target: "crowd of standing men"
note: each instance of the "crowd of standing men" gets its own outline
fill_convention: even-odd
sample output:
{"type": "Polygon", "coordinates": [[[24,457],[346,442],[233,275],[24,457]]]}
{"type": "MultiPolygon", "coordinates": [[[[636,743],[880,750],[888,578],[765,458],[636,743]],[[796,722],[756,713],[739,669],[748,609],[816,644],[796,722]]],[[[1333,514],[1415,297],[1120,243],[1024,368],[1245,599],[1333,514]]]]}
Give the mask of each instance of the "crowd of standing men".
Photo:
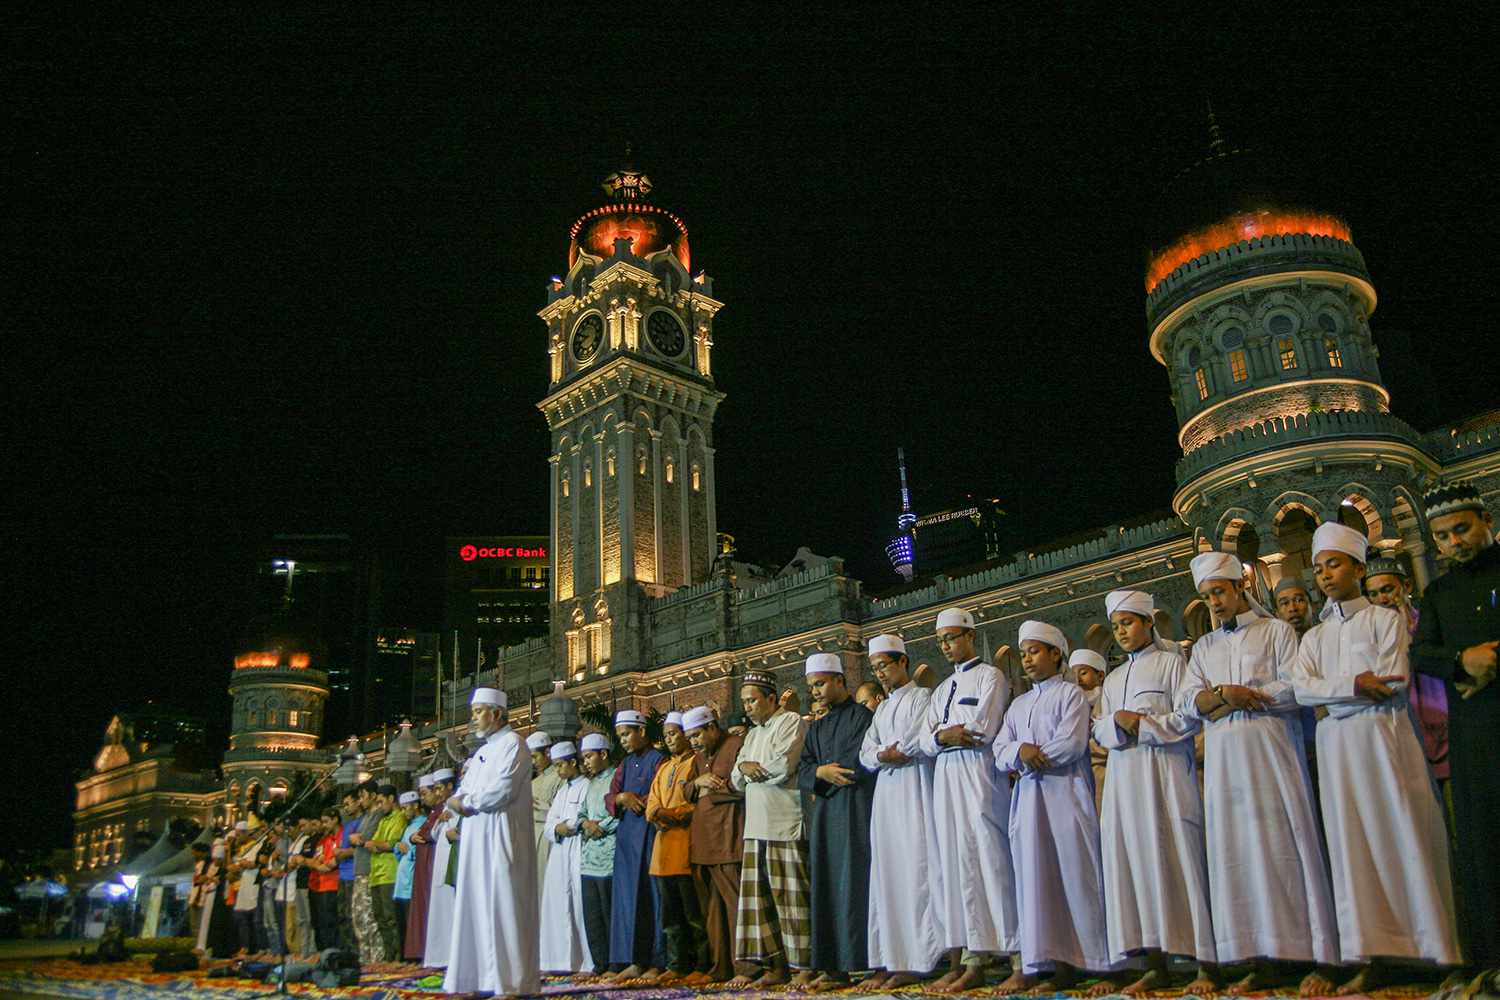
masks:
{"type": "Polygon", "coordinates": [[[804,664],[816,718],[786,708],[771,674],[745,673],[739,692],[746,719],[734,726],[707,705],[666,716],[661,747],[651,745],[639,711],[617,712],[613,732],[557,742],[539,731],[524,740],[509,726],[504,691],[476,689],[470,727],[482,740],[455,789],[450,771],[425,776],[417,793],[366,785],[344,800],[344,814],[300,821],[288,861],[251,830],[225,839],[202,864],[201,944],[236,931],[242,949],[297,932],[305,945],[352,939],[366,962],[403,958],[444,969],[446,991],[536,994],[542,971],[593,976],[614,984],[843,987],[857,974],[868,991],[915,985],[950,994],[982,986],[990,966],[1009,965],[1002,992],[1087,986],[1092,995],[1167,990],[1172,959],[1195,969],[1188,992],[1251,993],[1292,978],[1305,996],[1367,993],[1404,965],[1465,974],[1500,965],[1500,881],[1484,840],[1500,819],[1493,741],[1500,728],[1500,686],[1494,685],[1500,624],[1500,549],[1480,494],[1461,483],[1427,495],[1427,523],[1451,571],[1428,587],[1418,612],[1401,565],[1369,554],[1366,536],[1337,522],[1318,526],[1311,549],[1321,611],[1298,580],[1275,588],[1276,614],[1259,604],[1248,570],[1231,553],[1201,552],[1190,563],[1194,584],[1216,626],[1186,649],[1156,633],[1151,594],[1119,589],[1106,597],[1106,618],[1125,659],[1115,666],[1044,621],[1023,622],[1018,646],[1029,689],[1021,693],[977,654],[975,619],[961,607],[940,612],[936,637],[953,673],[933,689],[914,682],[903,639],[890,633],[872,638],[866,654],[884,692],[850,691],[840,656],[818,652],[804,664]]]}

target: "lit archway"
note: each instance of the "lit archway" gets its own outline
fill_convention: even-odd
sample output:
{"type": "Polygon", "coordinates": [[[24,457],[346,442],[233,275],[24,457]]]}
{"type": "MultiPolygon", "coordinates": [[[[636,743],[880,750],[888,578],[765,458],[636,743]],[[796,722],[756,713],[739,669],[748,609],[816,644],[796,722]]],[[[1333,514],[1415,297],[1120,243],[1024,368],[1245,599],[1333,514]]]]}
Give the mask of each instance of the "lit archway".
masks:
{"type": "Polygon", "coordinates": [[[1195,598],[1187,605],[1182,614],[1183,629],[1184,635],[1188,640],[1193,642],[1213,629],[1212,616],[1207,605],[1200,599],[1195,598]]]}

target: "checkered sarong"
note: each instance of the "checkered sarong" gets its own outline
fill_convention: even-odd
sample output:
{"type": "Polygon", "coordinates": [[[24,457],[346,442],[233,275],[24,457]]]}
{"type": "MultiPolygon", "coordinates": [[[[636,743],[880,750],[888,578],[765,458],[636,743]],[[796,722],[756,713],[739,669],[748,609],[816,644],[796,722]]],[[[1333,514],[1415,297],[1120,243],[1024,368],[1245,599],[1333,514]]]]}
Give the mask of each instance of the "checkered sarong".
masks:
{"type": "Polygon", "coordinates": [[[734,948],[736,960],[766,965],[784,952],[788,966],[795,969],[808,968],[811,958],[811,923],[806,845],[799,841],[768,841],[745,838],[734,948]]]}

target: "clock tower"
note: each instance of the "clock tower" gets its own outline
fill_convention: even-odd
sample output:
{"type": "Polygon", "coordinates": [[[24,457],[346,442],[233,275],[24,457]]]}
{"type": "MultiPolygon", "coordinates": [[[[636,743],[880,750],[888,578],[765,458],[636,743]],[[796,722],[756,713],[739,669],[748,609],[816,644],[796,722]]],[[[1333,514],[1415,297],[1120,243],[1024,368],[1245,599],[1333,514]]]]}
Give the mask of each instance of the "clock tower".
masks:
{"type": "Polygon", "coordinates": [[[713,321],[720,308],[706,274],[691,275],[687,227],[678,216],[651,202],[652,180],[631,168],[612,173],[602,185],[607,200],[571,225],[567,275],[552,278],[540,317],[546,324],[550,371],[549,393],[539,404],[550,430],[552,633],[555,653],[570,684],[648,668],[645,605],[649,599],[707,579],[716,549],[713,418],[723,395],[714,388],[711,359],[713,321]]]}

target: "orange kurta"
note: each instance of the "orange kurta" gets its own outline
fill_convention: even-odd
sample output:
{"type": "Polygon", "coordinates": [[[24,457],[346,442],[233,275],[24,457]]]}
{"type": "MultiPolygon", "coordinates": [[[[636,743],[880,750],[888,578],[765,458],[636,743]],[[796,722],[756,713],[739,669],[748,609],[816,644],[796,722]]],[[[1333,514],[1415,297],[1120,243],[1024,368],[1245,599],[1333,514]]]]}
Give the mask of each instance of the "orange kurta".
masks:
{"type": "Polygon", "coordinates": [[[694,806],[688,798],[689,787],[699,774],[697,755],[690,752],[671,758],[657,770],[648,795],[645,818],[658,827],[648,873],[655,876],[691,875],[690,855],[691,849],[690,827],[694,806]]]}

